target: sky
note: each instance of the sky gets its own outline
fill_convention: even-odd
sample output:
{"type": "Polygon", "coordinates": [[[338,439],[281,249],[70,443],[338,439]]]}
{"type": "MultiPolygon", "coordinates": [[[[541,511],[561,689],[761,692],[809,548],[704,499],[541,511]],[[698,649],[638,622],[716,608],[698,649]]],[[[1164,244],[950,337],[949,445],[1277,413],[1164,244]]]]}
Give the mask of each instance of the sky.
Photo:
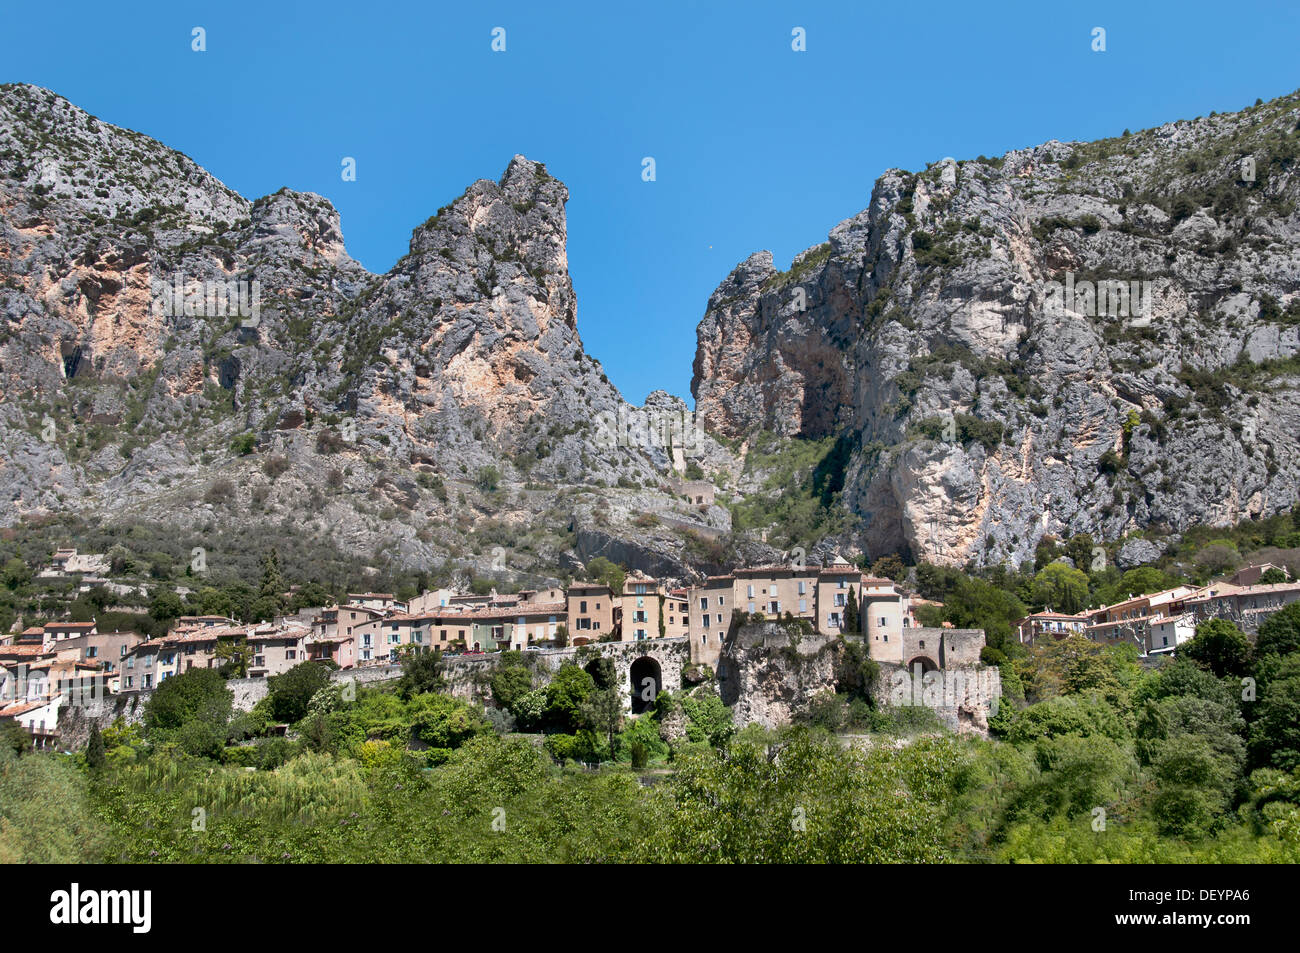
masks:
{"type": "Polygon", "coordinates": [[[6,4],[0,18],[0,82],[28,82],[51,89],[103,120],[145,133],[186,154],[250,200],[283,187],[323,194],[339,209],[348,252],[370,270],[382,274],[407,251],[411,230],[479,178],[499,179],[515,153],[540,161],[568,186],[569,260],[583,345],[634,404],[658,388],[688,398],[698,324],[710,294],[735,266],[760,248],[772,251],[778,269],[868,204],[874,180],[889,167],[915,170],[944,157],[992,156],[1052,139],[1087,140],[1242,107],[1300,89],[1300,4],[1283,0],[1070,2],[666,2],[517,2],[146,2],[6,4]],[[343,158],[355,159],[356,181],[342,179],[343,158]],[[1105,29],[1105,51],[1093,50],[1097,27],[1105,29]],[[492,50],[495,29],[504,29],[504,51],[492,50]],[[654,158],[655,179],[642,178],[646,157],[654,158]],[[805,50],[793,50],[795,28],[802,28],[805,50]],[[195,51],[194,28],[202,28],[205,50],[195,51]]]}

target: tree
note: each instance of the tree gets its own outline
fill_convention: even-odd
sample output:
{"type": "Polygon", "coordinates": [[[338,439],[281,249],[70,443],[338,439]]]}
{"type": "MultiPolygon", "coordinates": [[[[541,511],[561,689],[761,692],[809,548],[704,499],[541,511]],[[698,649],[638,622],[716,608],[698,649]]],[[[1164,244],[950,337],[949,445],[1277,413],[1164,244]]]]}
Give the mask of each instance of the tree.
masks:
{"type": "Polygon", "coordinates": [[[617,599],[622,592],[627,573],[624,568],[604,557],[597,557],[587,564],[586,569],[589,577],[594,581],[603,583],[609,587],[617,599]]]}
{"type": "Polygon", "coordinates": [[[216,758],[224,744],[227,724],[232,711],[233,694],[226,686],[225,681],[216,670],[196,668],[163,680],[145,705],[143,724],[146,738],[155,744],[174,742],[189,754],[216,758]]]}
{"type": "Polygon", "coordinates": [[[573,731],[584,723],[582,708],[584,704],[596,690],[595,682],[590,674],[575,664],[564,664],[555,674],[545,691],[547,699],[546,720],[554,730],[573,731]]]}
{"type": "Polygon", "coordinates": [[[1274,567],[1270,567],[1260,576],[1259,583],[1264,585],[1285,584],[1288,580],[1286,572],[1280,568],[1274,567]]]}
{"type": "Polygon", "coordinates": [[[442,692],[447,684],[442,674],[443,666],[440,649],[436,647],[430,651],[417,653],[406,657],[402,660],[402,673],[397,685],[397,692],[400,697],[408,700],[417,695],[442,692]]]}
{"type": "Polygon", "coordinates": [[[1239,677],[1247,672],[1251,658],[1251,647],[1246,635],[1225,619],[1213,619],[1200,623],[1196,628],[1196,636],[1177,651],[1217,677],[1235,676],[1239,677]]]}
{"type": "Polygon", "coordinates": [[[20,754],[26,751],[31,747],[32,737],[19,723],[11,719],[0,723],[0,752],[10,751],[16,754],[20,754]]]}
{"type": "Polygon", "coordinates": [[[3,568],[0,572],[0,579],[8,589],[15,590],[26,585],[30,580],[32,576],[31,570],[23,560],[17,557],[12,557],[6,561],[3,568]]]}
{"type": "Polygon", "coordinates": [[[844,631],[851,634],[856,634],[861,631],[858,601],[856,595],[856,590],[850,587],[847,598],[844,621],[844,631]]]}
{"type": "Polygon", "coordinates": [[[477,472],[475,482],[479,489],[485,493],[492,493],[497,490],[501,479],[501,475],[499,469],[491,465],[480,467],[477,472]]]}
{"type": "Polygon", "coordinates": [[[306,716],[310,702],[315,694],[331,682],[329,670],[317,661],[305,661],[295,666],[282,674],[268,678],[268,706],[271,716],[282,723],[296,723],[306,716]]]}
{"type": "Polygon", "coordinates": [[[886,578],[896,581],[901,581],[906,574],[906,568],[901,558],[896,554],[891,553],[877,559],[871,568],[871,575],[880,578],[886,578]]]}
{"type": "Polygon", "coordinates": [[[611,685],[595,691],[582,703],[582,714],[584,722],[591,730],[604,733],[607,737],[611,758],[615,755],[615,738],[621,728],[623,716],[623,696],[616,686],[611,685]]]}
{"type": "Polygon", "coordinates": [[[1286,771],[1300,769],[1300,656],[1292,655],[1285,658],[1269,680],[1260,698],[1258,715],[1251,727],[1250,742],[1252,761],[1257,767],[1274,767],[1286,771]]]}
{"type": "Polygon", "coordinates": [[[169,622],[183,615],[185,611],[184,605],[180,598],[175,592],[168,590],[160,590],[151,602],[150,609],[150,615],[156,620],[163,622],[169,622]]]}
{"type": "Polygon", "coordinates": [[[1257,654],[1261,657],[1268,655],[1285,656],[1300,650],[1300,602],[1294,602],[1271,614],[1260,624],[1256,644],[1257,654]]]}
{"type": "Polygon", "coordinates": [[[87,764],[93,769],[100,769],[105,765],[106,759],[104,739],[96,722],[92,722],[90,729],[85,752],[87,764]]]}
{"type": "Polygon", "coordinates": [[[1035,603],[1069,614],[1075,613],[1084,608],[1088,600],[1089,584],[1087,575],[1079,569],[1071,567],[1062,562],[1052,562],[1034,576],[1032,591],[1032,597],[1035,603]]]}
{"type": "Polygon", "coordinates": [[[479,709],[459,699],[439,694],[425,694],[417,697],[413,702],[414,716],[411,722],[411,737],[433,748],[450,749],[457,748],[474,736],[490,731],[490,726],[479,709]]]}
{"type": "Polygon", "coordinates": [[[509,665],[498,668],[493,674],[490,683],[494,698],[501,707],[515,714],[514,709],[520,698],[533,689],[532,676],[529,670],[521,665],[509,665]]]}

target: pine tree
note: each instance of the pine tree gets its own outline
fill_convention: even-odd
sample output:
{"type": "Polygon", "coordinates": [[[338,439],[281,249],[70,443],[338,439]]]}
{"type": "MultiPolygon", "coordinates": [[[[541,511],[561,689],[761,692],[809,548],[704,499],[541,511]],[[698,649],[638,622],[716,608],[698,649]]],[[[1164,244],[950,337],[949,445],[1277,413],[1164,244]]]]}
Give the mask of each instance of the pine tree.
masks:
{"type": "Polygon", "coordinates": [[[844,631],[851,634],[856,634],[860,632],[859,617],[859,608],[855,590],[851,586],[848,593],[847,602],[845,613],[845,620],[844,631]]]}

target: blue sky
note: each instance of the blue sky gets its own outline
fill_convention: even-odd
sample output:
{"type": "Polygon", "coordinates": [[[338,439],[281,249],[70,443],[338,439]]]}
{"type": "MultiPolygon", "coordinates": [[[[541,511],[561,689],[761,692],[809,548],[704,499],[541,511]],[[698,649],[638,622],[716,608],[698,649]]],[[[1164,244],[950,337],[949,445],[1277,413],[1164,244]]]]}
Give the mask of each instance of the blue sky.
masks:
{"type": "Polygon", "coordinates": [[[713,288],[755,249],[770,248],[779,268],[867,204],[874,179],[890,166],[914,169],[945,156],[995,155],[1050,139],[1089,139],[1244,106],[1300,88],[1300,5],[1282,2],[957,2],[531,3],[170,2],[7,5],[0,43],[0,79],[47,86],[102,119],[146,133],[187,154],[235,190],[253,199],[284,186],[326,195],[340,211],[348,250],[371,271],[385,272],[407,249],[411,229],[479,178],[497,179],[516,152],[543,162],[569,186],[569,252],[581,337],[628,399],[637,402],[658,387],[688,398],[697,323],[713,288]],[[344,156],[357,159],[357,181],[341,181],[344,156]],[[191,51],[191,30],[205,28],[207,52],[191,51]],[[506,28],[506,52],[492,52],[492,29],[506,28]],[[805,28],[807,51],[791,50],[792,28],[805,28]],[[1105,28],[1107,51],[1093,53],[1091,31],[1105,28]],[[645,156],[656,159],[657,181],[640,178],[645,156]]]}

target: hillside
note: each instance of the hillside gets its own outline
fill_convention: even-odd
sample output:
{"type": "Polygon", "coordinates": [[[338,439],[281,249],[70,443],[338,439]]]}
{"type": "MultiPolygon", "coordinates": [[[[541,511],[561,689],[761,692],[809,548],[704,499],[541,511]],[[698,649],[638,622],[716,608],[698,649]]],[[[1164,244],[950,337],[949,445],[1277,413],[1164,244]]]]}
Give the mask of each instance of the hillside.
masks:
{"type": "MultiPolygon", "coordinates": [[[[675,491],[668,449],[648,439],[617,440],[618,420],[683,418],[683,402],[655,393],[645,409],[630,408],[581,343],[566,255],[566,188],[540,164],[516,155],[499,181],[480,180],[413,232],[408,253],[385,275],[371,275],[346,253],[338,213],[324,197],[286,190],[248,202],[183,156],[144,136],[100,122],[49,91],[13,84],[0,94],[0,524],[65,512],[109,524],[162,521],[193,537],[273,526],[375,562],[421,567],[450,558],[481,569],[545,577],[605,553],[654,571],[681,572],[691,526],[725,534],[730,516],[722,507],[694,507],[675,491]],[[234,283],[227,303],[201,283],[234,283]]],[[[676,461],[682,469],[688,456],[724,465],[728,457],[709,440],[699,440],[676,461]]]]}
{"type": "Polygon", "coordinates": [[[1023,562],[1045,533],[1064,540],[1082,532],[1109,542],[1140,531],[1161,541],[1200,523],[1221,525],[1283,511],[1295,504],[1300,483],[1300,218],[1299,213],[1300,97],[1293,95],[1235,113],[1179,122],[1095,143],[1050,142],[993,159],[942,160],[917,173],[890,169],[875,184],[868,208],[832,229],[827,242],[797,255],[789,271],[777,271],[768,251],[749,256],[718,286],[699,325],[692,391],[707,429],[725,440],[772,455],[772,436],[820,443],[843,518],[842,542],[876,556],[896,550],[940,564],[1023,562]],[[1084,282],[1122,282],[1130,301],[1084,296],[1084,282]]]}

